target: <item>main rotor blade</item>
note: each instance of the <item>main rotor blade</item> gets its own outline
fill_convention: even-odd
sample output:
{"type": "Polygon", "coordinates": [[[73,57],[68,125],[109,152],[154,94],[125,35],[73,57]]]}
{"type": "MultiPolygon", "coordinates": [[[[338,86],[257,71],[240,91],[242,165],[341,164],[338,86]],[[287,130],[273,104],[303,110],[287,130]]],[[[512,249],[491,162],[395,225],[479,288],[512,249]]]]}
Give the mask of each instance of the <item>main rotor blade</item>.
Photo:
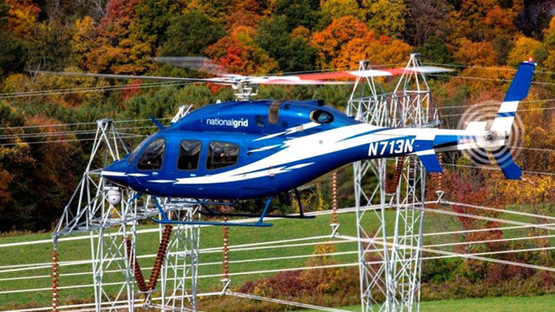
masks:
{"type": "Polygon", "coordinates": [[[234,83],[228,79],[222,78],[191,78],[173,77],[155,76],[133,75],[105,74],[90,73],[68,72],[40,71],[28,71],[32,73],[64,76],[77,77],[91,77],[95,78],[118,79],[122,79],[127,80],[127,79],[150,80],[160,81],[181,82],[188,82],[193,83],[197,82],[202,83],[211,83],[227,85],[234,85],[234,83]]]}
{"type": "Polygon", "coordinates": [[[406,73],[420,73],[425,74],[430,73],[453,72],[453,69],[433,66],[422,66],[418,68],[397,68],[375,69],[371,69],[359,71],[348,71],[330,72],[320,73],[304,74],[296,75],[302,80],[317,80],[340,79],[352,79],[358,77],[376,77],[399,76],[406,73]]]}
{"type": "Polygon", "coordinates": [[[218,76],[229,75],[229,72],[226,71],[224,67],[216,63],[210,59],[205,57],[155,57],[151,59],[160,63],[164,63],[197,71],[212,74],[218,76]]]}

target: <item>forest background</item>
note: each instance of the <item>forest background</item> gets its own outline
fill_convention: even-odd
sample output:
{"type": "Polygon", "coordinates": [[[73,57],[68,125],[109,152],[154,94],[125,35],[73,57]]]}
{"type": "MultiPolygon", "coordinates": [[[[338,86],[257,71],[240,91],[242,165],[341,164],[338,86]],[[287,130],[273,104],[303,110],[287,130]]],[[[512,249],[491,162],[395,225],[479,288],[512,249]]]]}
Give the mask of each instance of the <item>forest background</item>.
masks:
{"type": "MultiPolygon", "coordinates": [[[[507,181],[496,171],[475,169],[468,158],[457,155],[445,159],[444,186],[446,197],[455,201],[506,208],[512,205],[538,214],[553,215],[555,198],[555,117],[555,1],[489,0],[226,0],[217,1],[185,0],[0,0],[0,188],[0,231],[47,231],[52,229],[80,178],[91,148],[97,119],[112,118],[132,145],[157,129],[147,118],[151,114],[167,123],[181,105],[190,104],[197,108],[219,100],[234,99],[232,90],[209,85],[108,80],[31,74],[31,70],[42,70],[194,77],[200,73],[153,62],[152,56],[207,56],[231,72],[250,75],[356,69],[359,60],[368,59],[374,67],[404,66],[411,52],[420,52],[424,63],[450,67],[457,70],[454,74],[429,76],[433,100],[446,127],[454,128],[469,105],[501,100],[518,63],[532,56],[539,65],[530,94],[519,109],[525,132],[517,161],[522,165],[529,183],[507,181]]],[[[459,272],[465,269],[469,281],[478,280],[491,282],[535,279],[541,289],[553,291],[554,275],[498,265],[466,265],[456,262],[459,272]]],[[[260,98],[325,99],[329,104],[344,110],[351,88],[347,86],[306,87],[280,87],[261,87],[260,98]]],[[[524,255],[504,255],[504,259],[554,266],[554,252],[538,252],[524,255]]],[[[344,207],[353,203],[350,172],[347,168],[340,172],[340,201],[344,207]]],[[[312,209],[327,209],[329,196],[328,179],[320,179],[312,209]]],[[[496,227],[496,223],[459,218],[462,228],[496,227]]],[[[467,241],[504,236],[499,230],[464,236],[467,241]]],[[[501,244],[477,244],[477,248],[492,250],[510,248],[501,244]]],[[[550,239],[526,243],[532,246],[550,246],[550,239]]],[[[453,206],[453,211],[468,212],[468,208],[453,206]]],[[[427,186],[432,190],[438,186],[432,178],[427,186]]],[[[383,80],[384,88],[392,82],[383,80]]]]}

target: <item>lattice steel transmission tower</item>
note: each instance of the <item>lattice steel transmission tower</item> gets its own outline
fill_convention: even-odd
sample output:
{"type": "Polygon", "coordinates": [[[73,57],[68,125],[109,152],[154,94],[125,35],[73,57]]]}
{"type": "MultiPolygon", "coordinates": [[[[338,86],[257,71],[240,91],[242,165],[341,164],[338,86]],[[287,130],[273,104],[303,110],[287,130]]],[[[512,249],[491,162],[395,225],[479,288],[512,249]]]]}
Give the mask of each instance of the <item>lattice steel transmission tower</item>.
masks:
{"type": "MultiPolygon", "coordinates": [[[[359,264],[362,311],[419,311],[420,289],[423,206],[425,198],[425,171],[416,156],[361,161],[354,164],[354,175],[356,214],[359,245],[359,264]],[[367,225],[376,224],[376,220],[379,226],[371,231],[367,225]],[[377,177],[376,186],[369,182],[372,176],[377,177]],[[375,208],[378,203],[379,210],[375,208]]],[[[438,119],[437,111],[430,107],[430,91],[425,78],[420,70],[421,66],[418,54],[411,54],[410,59],[393,92],[385,93],[372,77],[358,77],[348,103],[347,114],[360,121],[383,127],[424,127],[437,125],[438,119]]],[[[360,63],[360,70],[369,70],[369,63],[365,61],[360,63]]]]}
{"type": "MultiPolygon", "coordinates": [[[[102,177],[101,172],[106,165],[123,157],[128,151],[122,138],[110,119],[98,120],[96,135],[89,161],[81,180],[65,209],[53,235],[55,261],[57,261],[57,241],[62,236],[76,233],[89,232],[91,248],[91,259],[96,311],[133,311],[139,307],[155,307],[161,310],[196,311],[196,303],[200,230],[198,226],[187,225],[169,226],[165,228],[160,224],[160,236],[161,246],[165,244],[164,253],[159,252],[156,256],[160,265],[155,264],[151,273],[151,278],[147,286],[155,286],[145,291],[145,280],[137,277],[141,271],[136,255],[137,245],[141,243],[137,239],[139,221],[160,215],[150,196],[141,197],[134,191],[128,188],[112,185],[102,177]]],[[[198,207],[185,201],[162,199],[158,198],[167,214],[173,214],[173,220],[193,221],[197,216],[198,207]]],[[[53,278],[53,305],[57,304],[58,272],[54,269],[53,278]]],[[[52,265],[57,268],[57,264],[52,265]]]]}

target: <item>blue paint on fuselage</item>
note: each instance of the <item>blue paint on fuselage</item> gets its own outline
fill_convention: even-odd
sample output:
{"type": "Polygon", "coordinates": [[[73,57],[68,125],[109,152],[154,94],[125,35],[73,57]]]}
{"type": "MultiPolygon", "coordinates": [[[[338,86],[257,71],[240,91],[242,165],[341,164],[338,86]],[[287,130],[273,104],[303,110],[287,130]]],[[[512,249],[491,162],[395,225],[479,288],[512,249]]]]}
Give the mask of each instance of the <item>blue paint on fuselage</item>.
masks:
{"type": "MultiPolygon", "coordinates": [[[[338,167],[363,159],[399,156],[418,151],[414,146],[410,149],[403,148],[401,152],[395,152],[398,142],[413,142],[417,135],[399,136],[382,136],[379,154],[369,154],[369,144],[362,141],[358,145],[312,157],[281,164],[278,168],[256,168],[254,172],[267,171],[263,176],[246,179],[238,178],[231,182],[216,182],[194,184],[178,183],[178,179],[208,177],[252,164],[290,147],[284,143],[290,140],[342,127],[361,124],[343,113],[330,107],[319,106],[316,101],[283,101],[279,109],[277,123],[271,124],[269,118],[269,108],[273,101],[265,100],[248,102],[230,102],[210,105],[193,112],[183,118],[178,122],[148,138],[130,155],[103,170],[125,173],[125,176],[108,176],[109,180],[129,186],[139,192],[160,196],[219,199],[239,199],[269,196],[289,190],[312,180],[338,167]],[[206,165],[209,146],[212,141],[235,143],[240,147],[237,163],[232,166],[216,169],[207,169],[206,165]],[[157,170],[138,170],[137,165],[140,156],[151,142],[161,138],[165,139],[165,149],[161,168],[157,170]],[[193,170],[178,170],[177,166],[181,140],[198,140],[202,144],[198,167],[193,170]],[[333,115],[333,122],[305,129],[297,129],[311,122],[310,115],[314,110],[322,110],[333,115]],[[269,173],[280,168],[286,171],[273,174],[269,173]],[[293,171],[286,169],[297,165],[293,171]]],[[[375,128],[339,141],[359,140],[362,136],[378,135],[389,128],[375,128]]],[[[432,145],[457,144],[458,139],[455,135],[439,140],[432,145]]],[[[245,171],[240,174],[249,174],[254,171],[245,171]]]]}

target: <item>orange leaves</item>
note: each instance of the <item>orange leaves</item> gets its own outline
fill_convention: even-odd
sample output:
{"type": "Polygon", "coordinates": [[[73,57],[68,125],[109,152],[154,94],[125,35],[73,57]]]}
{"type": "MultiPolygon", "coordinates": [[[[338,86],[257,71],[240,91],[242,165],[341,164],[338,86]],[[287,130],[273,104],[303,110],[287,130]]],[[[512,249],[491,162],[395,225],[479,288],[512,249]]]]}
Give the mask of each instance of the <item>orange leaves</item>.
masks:
{"type": "Polygon", "coordinates": [[[352,68],[357,67],[358,61],[369,59],[375,64],[392,63],[397,63],[405,61],[410,51],[410,46],[402,41],[385,36],[379,37],[362,22],[354,17],[348,16],[333,21],[332,24],[322,31],[318,32],[313,35],[312,43],[318,52],[318,64],[324,68],[343,68],[347,67],[352,68]]]}
{"type": "Polygon", "coordinates": [[[91,18],[87,17],[75,22],[76,31],[72,41],[72,49],[77,55],[77,59],[80,66],[89,71],[98,72],[108,72],[118,74],[135,74],[144,72],[148,67],[152,50],[149,40],[139,40],[137,34],[133,34],[130,29],[132,22],[136,17],[135,7],[140,0],[123,1],[125,0],[114,0],[109,2],[108,6],[106,10],[107,14],[100,22],[100,25],[95,26],[91,18]]]}
{"type": "Polygon", "coordinates": [[[396,39],[392,41],[387,37],[382,36],[380,40],[376,40],[371,32],[370,34],[363,38],[356,38],[347,43],[338,56],[333,62],[335,68],[355,68],[360,60],[372,60],[372,64],[391,64],[402,63],[406,61],[409,55],[411,48],[408,44],[396,39]]]}
{"type": "Polygon", "coordinates": [[[312,44],[317,50],[318,56],[317,61],[322,68],[330,68],[332,65],[332,60],[338,56],[343,45],[356,38],[363,38],[369,31],[366,24],[354,17],[347,16],[335,20],[326,28],[320,32],[313,33],[312,44]]]}
{"type": "Polygon", "coordinates": [[[493,66],[497,64],[497,54],[491,43],[486,41],[482,42],[472,42],[467,39],[461,39],[458,43],[459,48],[454,54],[454,58],[458,61],[464,64],[479,66],[493,66]]]}
{"type": "Polygon", "coordinates": [[[219,41],[209,47],[206,51],[207,55],[218,63],[226,68],[230,73],[251,74],[266,74],[277,70],[278,66],[277,62],[269,56],[267,52],[261,48],[254,42],[254,37],[257,33],[252,27],[240,26],[233,29],[229,35],[220,39],[219,41]]]}

